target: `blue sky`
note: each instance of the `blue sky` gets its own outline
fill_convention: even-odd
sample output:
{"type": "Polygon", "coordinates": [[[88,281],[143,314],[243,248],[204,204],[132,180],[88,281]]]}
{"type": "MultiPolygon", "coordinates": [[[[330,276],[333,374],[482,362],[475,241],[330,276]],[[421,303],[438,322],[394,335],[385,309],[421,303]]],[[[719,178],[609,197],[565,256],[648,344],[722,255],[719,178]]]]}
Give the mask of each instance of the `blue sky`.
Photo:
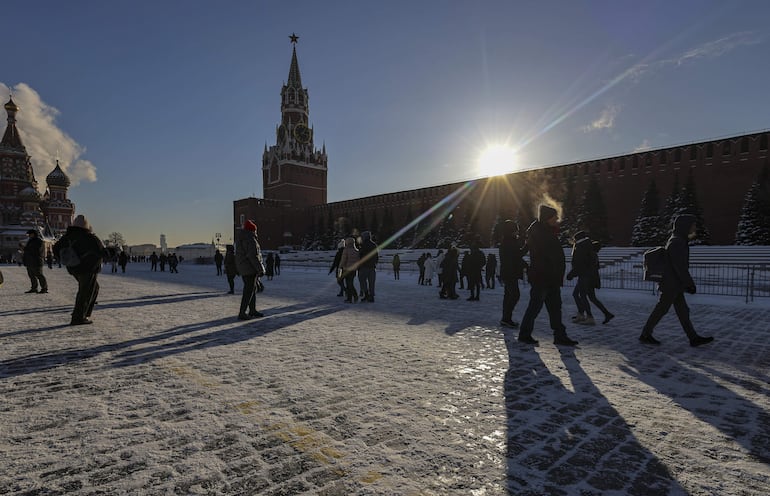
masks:
{"type": "Polygon", "coordinates": [[[217,231],[230,238],[233,200],[262,195],[261,158],[265,144],[273,144],[280,117],[280,89],[288,74],[292,31],[300,36],[297,50],[303,83],[308,88],[316,146],[326,145],[329,158],[328,199],[334,201],[452,182],[479,176],[476,159],[489,144],[506,143],[518,149],[518,166],[528,168],[571,162],[770,128],[770,26],[770,1],[437,1],[130,1],[27,1],[3,6],[4,61],[0,79],[0,96],[6,97],[9,86],[22,109],[18,120],[41,185],[57,154],[77,182],[69,195],[102,237],[118,230],[130,244],[157,243],[164,232],[170,245],[210,241],[217,231]]]}

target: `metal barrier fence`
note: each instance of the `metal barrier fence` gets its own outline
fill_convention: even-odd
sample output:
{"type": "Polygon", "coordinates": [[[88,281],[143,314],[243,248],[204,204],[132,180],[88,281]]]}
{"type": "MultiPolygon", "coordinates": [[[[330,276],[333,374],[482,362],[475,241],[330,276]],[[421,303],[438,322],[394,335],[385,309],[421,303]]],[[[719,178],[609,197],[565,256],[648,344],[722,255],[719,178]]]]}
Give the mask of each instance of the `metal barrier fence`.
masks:
{"type": "MultiPolygon", "coordinates": [[[[764,265],[756,265],[709,263],[691,263],[689,269],[699,294],[706,294],[744,297],[746,302],[752,301],[756,297],[770,297],[770,266],[764,265]]],[[[657,292],[657,284],[643,280],[643,267],[638,261],[621,261],[605,264],[600,269],[600,274],[602,287],[616,289],[645,290],[653,292],[657,292]]],[[[565,283],[570,286],[574,286],[576,280],[565,283]]]]}
{"type": "MultiPolygon", "coordinates": [[[[770,297],[770,266],[764,264],[690,263],[689,270],[694,280],[699,294],[705,294],[744,297],[746,302],[753,301],[755,297],[770,297]]],[[[603,264],[600,269],[602,288],[635,290],[657,292],[657,284],[643,280],[643,270],[641,262],[637,259],[611,262],[603,264]]],[[[331,264],[331,260],[287,260],[281,265],[285,267],[304,268],[328,268],[331,264]]],[[[405,273],[417,273],[417,265],[412,262],[403,262],[400,270],[405,273]]],[[[393,273],[390,264],[380,262],[377,270],[384,273],[393,273]]],[[[565,285],[573,287],[577,280],[565,281],[565,285]]]]}

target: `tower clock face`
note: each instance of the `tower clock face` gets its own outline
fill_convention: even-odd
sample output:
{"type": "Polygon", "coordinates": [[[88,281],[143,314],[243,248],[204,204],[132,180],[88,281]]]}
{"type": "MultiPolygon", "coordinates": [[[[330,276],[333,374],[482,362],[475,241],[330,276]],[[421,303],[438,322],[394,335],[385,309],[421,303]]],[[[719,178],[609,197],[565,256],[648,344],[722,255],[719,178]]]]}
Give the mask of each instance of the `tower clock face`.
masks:
{"type": "Polygon", "coordinates": [[[302,124],[298,124],[294,129],[294,136],[297,141],[301,143],[309,143],[311,136],[311,131],[306,125],[302,124]]]}

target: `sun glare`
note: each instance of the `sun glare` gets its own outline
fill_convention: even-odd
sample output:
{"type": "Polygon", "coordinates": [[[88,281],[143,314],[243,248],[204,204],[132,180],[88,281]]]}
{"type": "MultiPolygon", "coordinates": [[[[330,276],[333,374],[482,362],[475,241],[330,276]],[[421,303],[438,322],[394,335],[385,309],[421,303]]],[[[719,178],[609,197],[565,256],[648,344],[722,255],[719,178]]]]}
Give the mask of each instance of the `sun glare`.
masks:
{"type": "Polygon", "coordinates": [[[505,174],[514,171],[517,167],[518,163],[517,158],[517,153],[515,149],[506,145],[491,145],[480,156],[478,162],[478,169],[480,174],[487,177],[495,176],[505,174]]]}

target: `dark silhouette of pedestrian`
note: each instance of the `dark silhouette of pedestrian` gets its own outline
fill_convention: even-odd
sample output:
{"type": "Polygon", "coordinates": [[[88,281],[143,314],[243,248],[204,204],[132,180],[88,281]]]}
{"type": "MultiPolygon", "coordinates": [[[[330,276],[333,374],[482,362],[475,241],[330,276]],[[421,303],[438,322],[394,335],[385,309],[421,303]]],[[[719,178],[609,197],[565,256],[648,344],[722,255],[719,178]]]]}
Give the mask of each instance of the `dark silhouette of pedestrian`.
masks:
{"type": "Polygon", "coordinates": [[[159,257],[160,272],[165,272],[165,267],[168,260],[168,257],[163,251],[159,257]]]}
{"type": "Polygon", "coordinates": [[[256,231],[258,226],[252,221],[247,219],[237,237],[235,254],[237,267],[244,284],[238,319],[245,320],[263,316],[262,312],[256,311],[256,294],[257,278],[264,276],[264,268],[256,231]]]}
{"type": "Polygon", "coordinates": [[[170,273],[178,273],[178,265],[180,261],[180,260],[175,253],[172,253],[172,254],[168,256],[168,260],[169,268],[170,273]]]}
{"type": "Polygon", "coordinates": [[[268,281],[272,280],[274,273],[274,257],[273,253],[268,253],[265,262],[265,275],[268,281]]]}
{"type": "Polygon", "coordinates": [[[601,248],[601,243],[598,241],[592,241],[591,260],[591,270],[588,283],[586,286],[586,293],[588,300],[596,306],[605,315],[602,324],[607,324],[615,317],[596,296],[596,290],[601,288],[600,266],[598,254],[601,248]]]}
{"type": "Polygon", "coordinates": [[[486,287],[490,289],[495,289],[495,281],[497,269],[497,258],[493,253],[489,253],[486,260],[485,273],[486,287]]]}
{"type": "Polygon", "coordinates": [[[482,271],[486,262],[483,252],[479,249],[478,245],[474,243],[471,248],[470,253],[463,258],[463,269],[466,274],[468,282],[468,287],[470,294],[468,301],[480,301],[480,292],[482,285],[482,271]]]}
{"type": "Polygon", "coordinates": [[[353,237],[349,237],[345,239],[345,246],[342,253],[339,265],[342,271],[342,276],[345,281],[346,298],[344,302],[351,303],[358,301],[358,294],[354,285],[354,281],[358,268],[360,260],[360,255],[359,251],[355,245],[355,241],[353,237]]]}
{"type": "Polygon", "coordinates": [[[400,264],[401,266],[400,258],[398,253],[397,253],[393,255],[392,264],[394,277],[395,281],[400,279],[400,264]]]}
{"type": "Polygon", "coordinates": [[[500,261],[500,278],[504,288],[501,325],[505,327],[514,328],[518,327],[519,323],[513,320],[513,311],[520,298],[519,280],[523,279],[526,263],[523,258],[527,250],[526,245],[519,235],[519,226],[511,220],[506,220],[502,227],[501,240],[498,252],[500,261]]]}
{"type": "Polygon", "coordinates": [[[345,283],[342,269],[340,265],[342,255],[345,245],[345,239],[339,241],[337,251],[334,259],[329,271],[329,274],[335,273],[335,277],[337,281],[339,288],[338,297],[342,296],[345,292],[345,283]]]}
{"type": "Polygon", "coordinates": [[[48,287],[47,281],[43,273],[45,247],[36,230],[32,229],[27,231],[28,240],[23,250],[23,263],[26,268],[31,284],[31,288],[25,293],[48,293],[48,287]]]}
{"type": "Polygon", "coordinates": [[[226,252],[224,256],[224,271],[226,275],[229,287],[229,294],[234,294],[234,282],[235,278],[238,274],[235,257],[234,249],[234,245],[226,245],[226,252]]]}
{"type": "Polygon", "coordinates": [[[276,276],[281,274],[280,273],[281,263],[281,258],[278,253],[276,253],[274,259],[274,271],[276,276]]]}
{"type": "Polygon", "coordinates": [[[554,334],[554,344],[572,346],[578,343],[567,336],[566,328],[562,321],[562,311],[561,288],[566,268],[564,253],[557,236],[559,224],[558,214],[556,210],[546,205],[540,205],[538,219],[531,224],[527,231],[527,243],[530,255],[530,265],[528,269],[528,279],[531,285],[530,299],[521,324],[518,341],[535,345],[539,342],[532,337],[535,319],[545,303],[549,316],[550,326],[554,334]]]}
{"type": "Polygon", "coordinates": [[[594,284],[592,275],[591,258],[592,249],[590,237],[583,231],[579,231],[574,236],[574,240],[571,259],[571,269],[566,276],[567,280],[571,280],[576,277],[578,279],[573,291],[573,298],[576,304],[577,310],[577,314],[570,319],[575,323],[586,325],[595,325],[587,295],[590,286],[594,284]]]}
{"type": "Polygon", "coordinates": [[[660,293],[658,302],[652,311],[645,325],[639,338],[641,343],[659,345],[659,341],[652,336],[654,328],[673,305],[681,325],[693,347],[712,342],[714,338],[701,336],[697,334],[691,321],[689,309],[683,293],[696,294],[696,286],[689,272],[689,240],[694,238],[696,234],[696,219],[694,215],[684,214],[676,217],[673,222],[672,232],[665,246],[666,258],[666,263],[662,279],[659,285],[660,293]]]}
{"type": "Polygon", "coordinates": [[[119,255],[118,256],[118,263],[121,268],[122,273],[125,273],[126,270],[126,266],[128,262],[128,257],[125,251],[121,251],[119,255]]]}
{"type": "Polygon", "coordinates": [[[224,257],[223,256],[219,250],[218,249],[215,251],[214,258],[214,262],[216,267],[217,275],[220,276],[222,275],[222,265],[224,257]]]}
{"type": "Polygon", "coordinates": [[[418,282],[419,285],[425,285],[425,267],[426,253],[422,253],[418,258],[416,262],[419,271],[418,282]]]}
{"type": "Polygon", "coordinates": [[[360,262],[358,266],[358,273],[361,290],[363,294],[362,302],[375,302],[376,267],[379,257],[378,245],[374,241],[372,235],[369,231],[364,231],[361,235],[361,245],[359,250],[360,262]]]}
{"type": "Polygon", "coordinates": [[[67,271],[78,281],[78,289],[72,314],[70,325],[92,324],[90,318],[99,293],[99,285],[97,280],[106,252],[101,240],[93,233],[90,225],[84,215],[78,215],[73,221],[72,225],[68,227],[65,233],[53,247],[54,255],[61,260],[62,250],[66,248],[75,252],[77,263],[71,262],[67,267],[67,271]]]}
{"type": "Polygon", "coordinates": [[[455,246],[451,246],[448,250],[441,263],[443,272],[442,285],[438,296],[442,299],[458,299],[459,297],[455,288],[458,276],[458,267],[459,251],[455,246]]]}
{"type": "Polygon", "coordinates": [[[158,264],[159,258],[155,251],[153,251],[149,258],[151,263],[151,271],[157,271],[158,269],[158,264]]]}

